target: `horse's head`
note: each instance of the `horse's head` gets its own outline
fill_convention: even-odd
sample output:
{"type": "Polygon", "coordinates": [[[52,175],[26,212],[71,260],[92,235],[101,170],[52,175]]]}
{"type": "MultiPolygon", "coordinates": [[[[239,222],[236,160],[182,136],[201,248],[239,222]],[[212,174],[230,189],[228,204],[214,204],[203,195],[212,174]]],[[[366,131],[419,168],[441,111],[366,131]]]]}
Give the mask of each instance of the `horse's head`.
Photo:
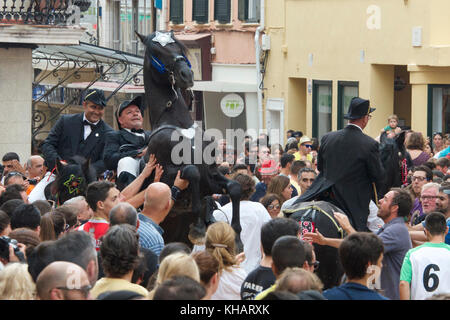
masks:
{"type": "Polygon", "coordinates": [[[89,160],[85,160],[79,157],[74,157],[65,165],[58,161],[57,164],[57,177],[55,181],[55,184],[58,202],[62,204],[66,201],[77,196],[85,195],[88,184],[96,180],[95,169],[91,168],[89,160]]]}
{"type": "Polygon", "coordinates": [[[151,68],[152,73],[155,80],[162,85],[167,85],[167,83],[181,89],[186,89],[193,86],[193,74],[190,63],[186,56],[186,47],[174,37],[173,31],[165,32],[156,31],[156,32],[146,36],[136,33],[146,48],[145,53],[145,58],[144,72],[148,72],[145,68],[151,68]]]}
{"type": "Polygon", "coordinates": [[[380,137],[380,158],[385,170],[385,185],[380,192],[383,196],[391,187],[399,187],[402,185],[407,173],[407,167],[410,166],[410,160],[404,145],[405,137],[405,131],[402,131],[400,134],[390,137],[384,131],[380,137]]]}

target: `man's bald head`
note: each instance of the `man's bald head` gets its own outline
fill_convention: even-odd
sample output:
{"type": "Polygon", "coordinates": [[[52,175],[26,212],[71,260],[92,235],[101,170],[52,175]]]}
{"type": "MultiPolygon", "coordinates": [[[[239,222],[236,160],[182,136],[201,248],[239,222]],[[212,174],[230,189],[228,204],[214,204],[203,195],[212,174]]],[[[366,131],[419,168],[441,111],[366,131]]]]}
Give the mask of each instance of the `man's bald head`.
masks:
{"type": "Polygon", "coordinates": [[[45,172],[44,163],[44,158],[38,155],[33,155],[28,159],[27,164],[27,168],[29,176],[29,178],[40,177],[42,177],[45,172]]]}
{"type": "Polygon", "coordinates": [[[64,288],[77,290],[89,284],[88,277],[86,271],[79,266],[73,263],[64,261],[55,261],[45,267],[39,275],[36,282],[36,286],[38,297],[42,300],[46,300],[67,299],[71,297],[76,299],[78,296],[66,294],[63,290],[57,288],[64,288]],[[58,290],[55,293],[54,289],[58,290]]]}
{"type": "Polygon", "coordinates": [[[129,224],[136,228],[137,224],[137,212],[135,208],[130,204],[126,202],[122,202],[117,205],[111,209],[110,214],[109,213],[110,226],[113,226],[119,224],[125,224],[123,223],[129,224]]]}
{"type": "Polygon", "coordinates": [[[163,211],[170,208],[171,191],[168,185],[160,182],[156,182],[149,185],[146,190],[145,197],[144,207],[152,211],[163,211]]]}

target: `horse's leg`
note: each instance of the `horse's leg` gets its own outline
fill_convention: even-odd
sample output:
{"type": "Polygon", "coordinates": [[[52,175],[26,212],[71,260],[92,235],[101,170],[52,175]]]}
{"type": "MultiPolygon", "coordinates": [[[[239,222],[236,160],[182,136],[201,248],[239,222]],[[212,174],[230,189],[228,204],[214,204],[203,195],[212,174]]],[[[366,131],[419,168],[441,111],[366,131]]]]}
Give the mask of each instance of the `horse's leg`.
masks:
{"type": "Polygon", "coordinates": [[[240,222],[240,206],[241,188],[240,184],[236,181],[228,179],[221,175],[216,176],[216,181],[221,187],[225,188],[231,199],[232,205],[232,210],[233,214],[232,216],[231,225],[236,234],[236,238],[235,240],[237,253],[243,252],[243,244],[241,240],[241,230],[242,230],[240,222]]]}
{"type": "Polygon", "coordinates": [[[206,228],[204,220],[201,216],[200,182],[200,175],[199,171],[197,167],[193,165],[188,165],[182,170],[181,178],[189,181],[189,188],[191,193],[192,207],[192,211],[194,222],[190,227],[188,238],[194,244],[201,245],[199,244],[204,244],[204,239],[206,228]]]}

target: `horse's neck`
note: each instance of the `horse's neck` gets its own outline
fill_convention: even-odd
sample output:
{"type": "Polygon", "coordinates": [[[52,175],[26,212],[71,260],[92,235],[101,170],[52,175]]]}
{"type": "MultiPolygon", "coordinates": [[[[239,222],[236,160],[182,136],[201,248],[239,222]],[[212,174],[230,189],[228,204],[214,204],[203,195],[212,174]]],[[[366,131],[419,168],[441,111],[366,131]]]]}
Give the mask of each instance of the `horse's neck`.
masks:
{"type": "Polygon", "coordinates": [[[163,86],[158,86],[153,82],[146,85],[145,89],[146,95],[146,99],[149,105],[150,119],[153,130],[162,125],[172,125],[183,128],[188,128],[193,125],[193,121],[189,113],[188,108],[179,89],[177,89],[177,94],[174,93],[171,87],[163,86]],[[167,106],[169,102],[172,106],[167,106]],[[170,108],[170,111],[165,109],[170,108]]]}

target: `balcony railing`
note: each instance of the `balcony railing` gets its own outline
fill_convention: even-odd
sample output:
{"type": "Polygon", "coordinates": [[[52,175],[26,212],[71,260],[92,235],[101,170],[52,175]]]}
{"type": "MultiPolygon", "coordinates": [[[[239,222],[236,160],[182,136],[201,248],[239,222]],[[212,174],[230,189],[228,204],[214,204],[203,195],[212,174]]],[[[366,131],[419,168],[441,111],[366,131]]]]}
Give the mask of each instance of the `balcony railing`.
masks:
{"type": "Polygon", "coordinates": [[[82,12],[86,11],[90,7],[91,0],[5,0],[0,0],[0,24],[17,24],[40,25],[51,25],[60,26],[75,25],[79,24],[79,20],[82,12]]]}

